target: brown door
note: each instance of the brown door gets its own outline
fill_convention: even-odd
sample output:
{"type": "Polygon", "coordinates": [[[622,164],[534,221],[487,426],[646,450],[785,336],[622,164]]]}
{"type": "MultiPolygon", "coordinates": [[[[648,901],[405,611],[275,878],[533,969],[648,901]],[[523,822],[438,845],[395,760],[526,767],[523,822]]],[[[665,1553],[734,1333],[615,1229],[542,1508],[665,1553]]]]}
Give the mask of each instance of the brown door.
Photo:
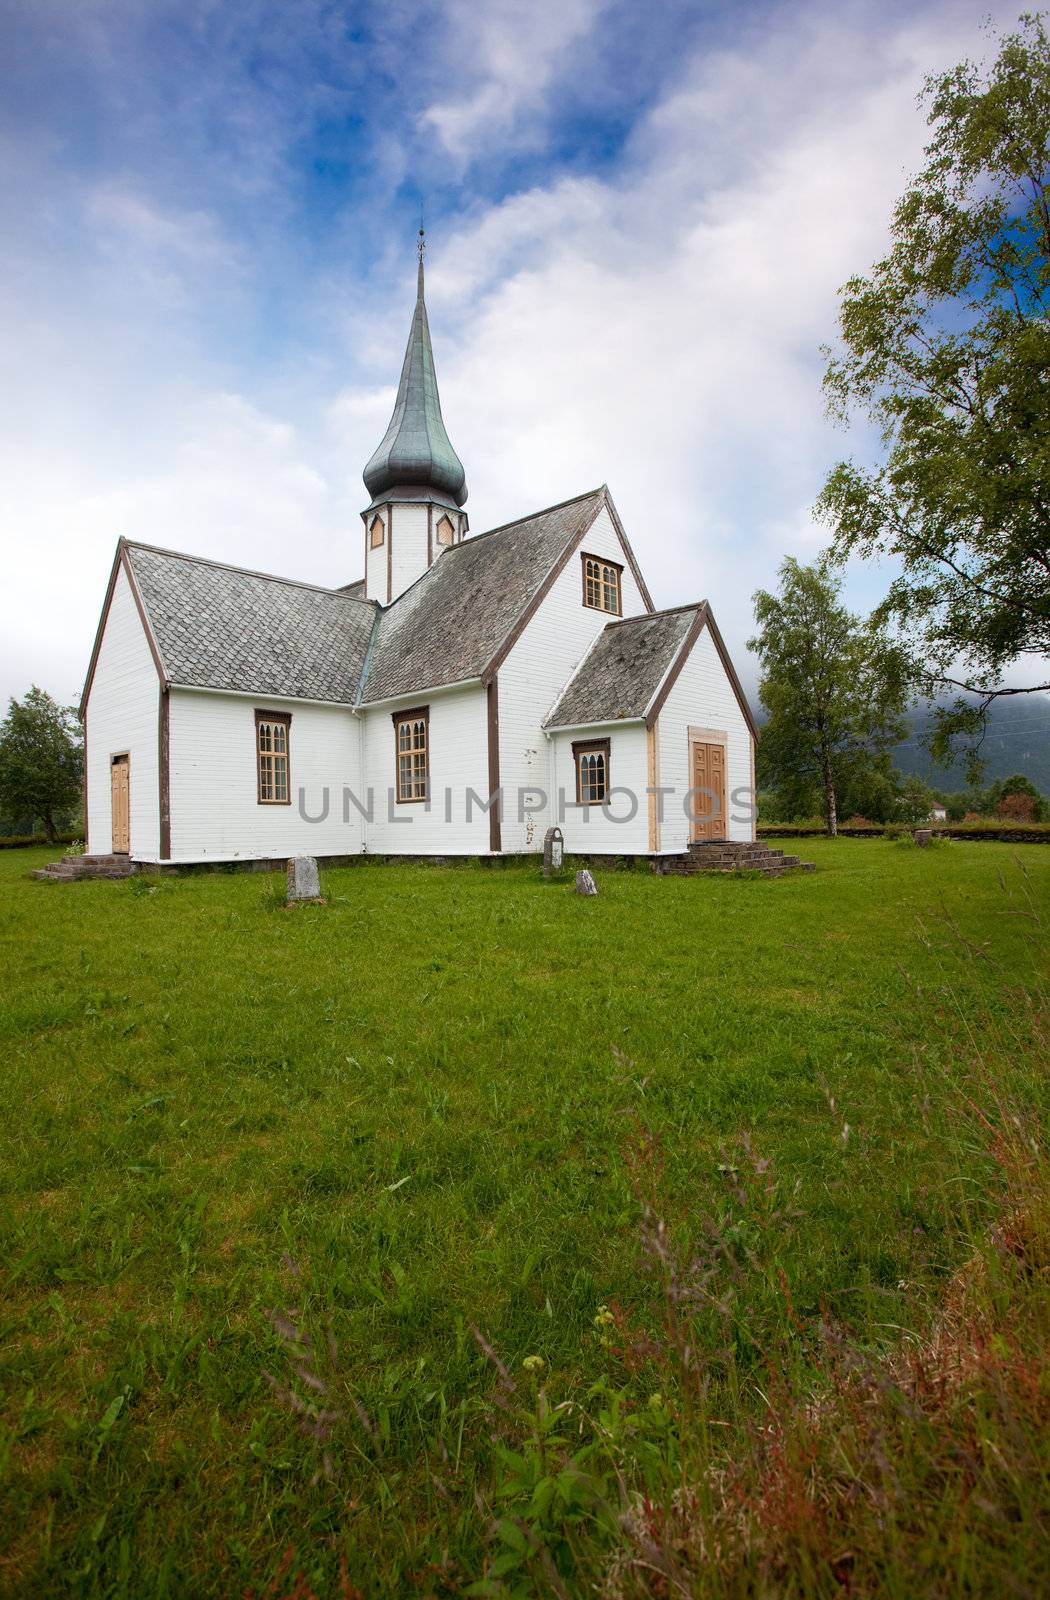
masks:
{"type": "Polygon", "coordinates": [[[130,847],[130,803],[129,780],[129,755],[113,756],[111,766],[112,853],[128,854],[130,847]]]}
{"type": "Polygon", "coordinates": [[[720,744],[693,742],[691,746],[691,782],[694,793],[691,798],[691,810],[695,820],[692,826],[692,840],[721,840],[727,838],[725,748],[720,744]]]}

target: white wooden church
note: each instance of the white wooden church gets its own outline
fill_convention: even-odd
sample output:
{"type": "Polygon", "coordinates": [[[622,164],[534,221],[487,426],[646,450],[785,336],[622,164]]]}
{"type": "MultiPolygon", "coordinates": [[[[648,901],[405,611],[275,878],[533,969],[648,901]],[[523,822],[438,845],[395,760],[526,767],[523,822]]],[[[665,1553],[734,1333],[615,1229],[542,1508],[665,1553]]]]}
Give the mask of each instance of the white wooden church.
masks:
{"type": "Polygon", "coordinates": [[[694,840],[752,840],[755,724],[706,600],[657,612],[610,495],[604,486],[479,535],[469,534],[465,474],[443,424],[425,304],[421,247],[417,298],[393,416],[363,475],[370,500],[362,515],[364,578],[329,589],[122,539],[118,545],[84,689],[87,851],[149,863],[229,862],[362,853],[444,856],[538,852],[549,825],[561,826],[567,852],[673,856],[694,840]]]}

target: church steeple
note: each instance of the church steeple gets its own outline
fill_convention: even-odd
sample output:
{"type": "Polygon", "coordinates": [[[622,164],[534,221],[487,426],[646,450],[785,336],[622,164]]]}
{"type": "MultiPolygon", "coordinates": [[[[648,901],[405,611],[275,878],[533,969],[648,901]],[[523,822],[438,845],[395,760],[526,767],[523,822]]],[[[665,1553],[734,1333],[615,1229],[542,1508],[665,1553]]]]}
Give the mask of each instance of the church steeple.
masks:
{"type": "Polygon", "coordinates": [[[393,413],[384,437],[363,471],[364,482],[374,502],[400,498],[400,491],[408,491],[406,498],[417,500],[432,494],[436,501],[462,506],[467,498],[465,471],[448,437],[442,416],[424,296],[424,230],[419,228],[417,298],[393,413]]]}

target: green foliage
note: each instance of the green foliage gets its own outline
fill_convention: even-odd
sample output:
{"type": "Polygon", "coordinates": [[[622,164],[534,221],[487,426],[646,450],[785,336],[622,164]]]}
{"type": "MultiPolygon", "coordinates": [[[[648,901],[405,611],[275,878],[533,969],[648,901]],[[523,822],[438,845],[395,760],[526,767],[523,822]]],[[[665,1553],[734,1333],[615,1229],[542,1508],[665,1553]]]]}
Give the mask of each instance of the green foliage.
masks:
{"type": "Polygon", "coordinates": [[[41,819],[49,843],[57,840],[57,820],[77,806],[83,777],[83,742],[75,710],[59,706],[47,693],[34,685],[21,702],[11,699],[6,719],[0,727],[0,806],[15,818],[41,819]]]}
{"type": "Polygon", "coordinates": [[[757,591],[753,598],[758,632],[748,645],[760,655],[760,698],[770,714],[758,746],[758,784],[776,787],[790,815],[810,810],[817,796],[830,834],[836,831],[842,791],[848,785],[872,784],[889,773],[887,751],[904,733],[903,713],[907,698],[907,680],[903,659],[879,626],[856,619],[837,601],[841,585],[824,564],[807,567],[790,556],[781,565],[779,593],[757,591]]]}
{"type": "Polygon", "coordinates": [[[925,83],[932,135],[925,165],[895,208],[890,254],[842,290],[840,349],[829,355],[825,386],[832,409],[844,418],[859,405],[880,428],[888,446],[885,463],[872,473],[842,462],[829,475],[817,509],[834,527],[833,557],[891,555],[901,567],[883,606],[923,669],[928,691],[967,690],[981,697],[976,703],[959,700],[938,710],[930,748],[939,760],[951,759],[954,739],[966,742],[975,776],[985,708],[1003,689],[1002,673],[1015,662],[1039,664],[1050,649],[1050,554],[1047,542],[1050,469],[1050,46],[1042,18],[1025,17],[1020,32],[1002,38],[997,58],[988,70],[967,62],[925,83]]]}
{"type": "MultiPolygon", "coordinates": [[[[0,1514],[7,1590],[59,1600],[176,1596],[396,1594],[555,1593],[590,1594],[623,1537],[621,1494],[650,1494],[658,1543],[675,1522],[666,1487],[698,1484],[699,1451],[722,1440],[742,1471],[768,1466],[771,1353],[817,1351],[822,1323],[849,1327],[865,1360],[917,1327],[997,1205],[996,1167],[977,1141],[957,1139],[960,1044],[996,1018],[1040,1094],[1047,1084],[1022,994],[1040,970],[1031,914],[1050,892],[1050,849],[981,843],[932,852],[821,838],[801,848],[820,870],[775,881],[601,873],[596,901],[543,882],[534,863],[487,869],[365,864],[326,871],[327,905],[279,915],[262,904],[259,874],[207,874],[49,885],[26,876],[47,851],[0,853],[0,938],[6,978],[0,1010],[0,1514]],[[700,1263],[676,1300],[711,1400],[707,1409],[667,1352],[665,1248],[675,1260],[700,1263]],[[653,1135],[648,1166],[637,1158],[641,1126],[653,1135]],[[294,1306],[294,1338],[272,1314],[294,1306]]],[[[998,1542],[981,1544],[999,1480],[969,1497],[974,1561],[1004,1548],[1039,1559],[1038,1516],[989,1518],[998,1542]]],[[[823,1566],[793,1568],[812,1596],[837,1593],[823,1566]]],[[[930,1593],[919,1554],[890,1594],[930,1593]]],[[[898,1504],[927,1504],[917,1460],[898,1504]]],[[[889,1551],[906,1569],[914,1537],[897,1526],[889,1551]]],[[[789,1366],[805,1403],[815,1373],[789,1366]]],[[[791,1593],[775,1581],[725,1593],[791,1593]]]]}

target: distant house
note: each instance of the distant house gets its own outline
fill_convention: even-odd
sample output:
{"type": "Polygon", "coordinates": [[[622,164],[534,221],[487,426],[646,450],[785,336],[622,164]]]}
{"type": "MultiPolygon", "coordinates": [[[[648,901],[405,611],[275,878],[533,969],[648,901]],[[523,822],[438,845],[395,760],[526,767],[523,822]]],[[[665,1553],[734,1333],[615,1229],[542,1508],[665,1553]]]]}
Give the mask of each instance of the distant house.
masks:
{"type": "Polygon", "coordinates": [[[694,838],[752,840],[755,724],[709,605],[699,600],[657,612],[606,486],[470,538],[465,474],[443,424],[425,303],[421,251],[417,298],[393,416],[363,475],[370,500],[362,515],[363,579],[328,589],[122,539],[118,545],[85,686],[87,850],[128,854],[136,861],[189,863],[360,853],[447,855],[508,854],[540,850],[547,826],[559,823],[569,852],[671,854],[694,838]]]}
{"type": "Polygon", "coordinates": [[[943,805],[935,804],[931,809],[929,817],[929,821],[944,822],[947,820],[947,813],[946,809],[943,805]]]}

